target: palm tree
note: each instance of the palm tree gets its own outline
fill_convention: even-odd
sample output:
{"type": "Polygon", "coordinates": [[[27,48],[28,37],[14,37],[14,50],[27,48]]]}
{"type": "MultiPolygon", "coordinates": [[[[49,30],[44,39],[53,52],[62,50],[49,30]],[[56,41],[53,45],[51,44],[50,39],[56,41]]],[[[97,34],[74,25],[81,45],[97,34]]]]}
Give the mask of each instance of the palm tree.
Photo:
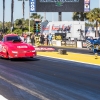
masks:
{"type": "Polygon", "coordinates": [[[34,19],[38,19],[42,20],[43,19],[43,15],[42,17],[41,15],[36,13],[32,13],[30,17],[31,18],[34,20],[34,19]]]}
{"type": "MultiPolygon", "coordinates": [[[[28,0],[20,0],[20,1],[22,1],[22,8],[23,8],[23,28],[25,23],[24,23],[24,20],[25,20],[25,1],[28,1],[28,0]]],[[[19,0],[18,0],[19,1],[19,0]]]]}
{"type": "Polygon", "coordinates": [[[98,8],[94,8],[94,9],[90,11],[87,15],[87,17],[90,22],[94,22],[96,25],[96,37],[98,37],[99,36],[98,31],[98,23],[100,23],[100,9],[98,8]]]}
{"type": "Polygon", "coordinates": [[[5,19],[5,0],[3,0],[3,32],[4,34],[4,30],[5,26],[4,27],[5,19]]]}
{"type": "Polygon", "coordinates": [[[15,22],[16,27],[17,25],[17,28],[22,28],[23,19],[16,19],[15,22]]]}
{"type": "Polygon", "coordinates": [[[74,20],[81,21],[87,20],[86,16],[87,14],[88,13],[78,12],[74,12],[73,15],[72,19],[74,20]]]}
{"type": "Polygon", "coordinates": [[[11,22],[9,21],[10,22],[5,22],[5,27],[9,29],[11,28],[11,22]]]}

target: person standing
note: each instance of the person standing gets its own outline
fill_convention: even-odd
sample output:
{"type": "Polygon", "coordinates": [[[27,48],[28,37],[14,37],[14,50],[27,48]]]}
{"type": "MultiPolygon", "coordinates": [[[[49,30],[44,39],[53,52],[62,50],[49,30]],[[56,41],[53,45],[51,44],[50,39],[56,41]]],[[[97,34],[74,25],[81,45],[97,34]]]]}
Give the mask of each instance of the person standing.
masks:
{"type": "Polygon", "coordinates": [[[30,43],[31,41],[30,36],[28,34],[26,39],[27,43],[30,43]]]}
{"type": "Polygon", "coordinates": [[[20,37],[23,42],[24,42],[24,38],[22,34],[20,37]]]}
{"type": "Polygon", "coordinates": [[[52,36],[51,32],[48,36],[48,39],[49,43],[47,44],[52,45],[52,36]]]}
{"type": "Polygon", "coordinates": [[[34,45],[35,43],[35,38],[34,34],[31,34],[31,44],[34,45]]]}
{"type": "Polygon", "coordinates": [[[27,44],[27,34],[26,33],[22,36],[24,36],[24,40],[27,44]]]}
{"type": "Polygon", "coordinates": [[[40,44],[43,45],[44,45],[44,35],[42,33],[40,36],[40,44]]]}
{"type": "Polygon", "coordinates": [[[2,41],[3,37],[2,33],[0,33],[0,41],[2,41]]]}

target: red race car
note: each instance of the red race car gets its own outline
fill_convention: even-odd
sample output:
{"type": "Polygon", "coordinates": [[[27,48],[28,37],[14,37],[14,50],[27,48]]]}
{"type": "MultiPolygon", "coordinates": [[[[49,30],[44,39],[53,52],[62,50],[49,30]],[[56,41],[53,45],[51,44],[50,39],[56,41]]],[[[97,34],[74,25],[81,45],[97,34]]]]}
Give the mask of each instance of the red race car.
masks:
{"type": "Polygon", "coordinates": [[[0,40],[0,57],[7,58],[28,58],[26,57],[31,58],[32,58],[36,56],[36,52],[35,48],[31,45],[23,42],[22,41],[18,35],[14,34],[9,34],[5,35],[3,39],[2,40],[1,42],[0,40]]]}

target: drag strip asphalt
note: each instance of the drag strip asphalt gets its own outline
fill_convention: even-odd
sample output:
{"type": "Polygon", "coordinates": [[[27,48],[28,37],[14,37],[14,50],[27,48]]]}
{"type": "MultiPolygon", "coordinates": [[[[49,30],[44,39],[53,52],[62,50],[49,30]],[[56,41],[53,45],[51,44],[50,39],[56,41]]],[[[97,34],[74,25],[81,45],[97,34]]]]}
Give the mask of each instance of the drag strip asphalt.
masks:
{"type": "Polygon", "coordinates": [[[0,95],[1,95],[9,100],[99,100],[100,98],[100,68],[99,66],[86,64],[79,63],[57,59],[47,57],[37,56],[37,58],[31,59],[15,59],[11,61],[11,60],[0,59],[0,95]]]}

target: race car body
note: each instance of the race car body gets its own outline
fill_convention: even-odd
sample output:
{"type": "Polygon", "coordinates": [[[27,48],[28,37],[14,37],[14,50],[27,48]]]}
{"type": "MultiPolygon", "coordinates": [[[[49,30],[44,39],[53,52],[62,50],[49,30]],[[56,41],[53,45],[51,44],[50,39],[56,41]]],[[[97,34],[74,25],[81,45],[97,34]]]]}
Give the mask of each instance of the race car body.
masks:
{"type": "Polygon", "coordinates": [[[2,40],[1,42],[0,40],[0,56],[4,58],[28,58],[26,57],[32,58],[36,56],[36,52],[35,48],[31,45],[23,42],[18,35],[14,34],[9,34],[5,35],[3,39],[2,40]]]}

